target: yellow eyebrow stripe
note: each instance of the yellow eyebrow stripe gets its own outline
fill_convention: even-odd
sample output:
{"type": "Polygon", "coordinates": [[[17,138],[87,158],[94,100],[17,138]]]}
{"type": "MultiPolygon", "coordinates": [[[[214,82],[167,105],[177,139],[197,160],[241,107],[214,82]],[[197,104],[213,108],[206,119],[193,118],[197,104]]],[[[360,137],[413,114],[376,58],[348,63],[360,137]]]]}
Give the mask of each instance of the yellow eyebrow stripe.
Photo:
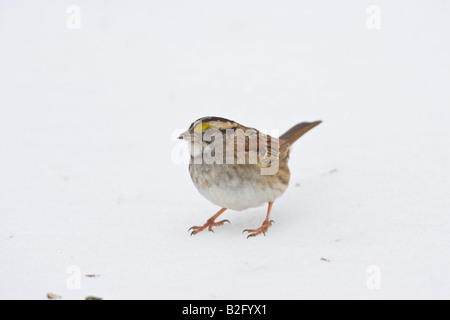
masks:
{"type": "Polygon", "coordinates": [[[195,125],[194,132],[201,132],[206,130],[210,128],[211,126],[210,124],[206,123],[199,123],[196,127],[195,125]]]}

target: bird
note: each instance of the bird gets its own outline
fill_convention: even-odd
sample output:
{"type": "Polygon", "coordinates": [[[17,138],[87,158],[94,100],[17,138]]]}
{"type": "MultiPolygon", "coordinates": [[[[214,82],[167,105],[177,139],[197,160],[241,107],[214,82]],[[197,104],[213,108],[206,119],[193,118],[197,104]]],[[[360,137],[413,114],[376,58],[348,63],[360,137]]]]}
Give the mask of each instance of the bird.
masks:
{"type": "Polygon", "coordinates": [[[265,220],[259,228],[242,230],[248,234],[247,238],[254,237],[267,232],[274,222],[270,217],[274,201],[284,194],[289,185],[291,174],[288,165],[291,147],[297,140],[310,130],[319,125],[323,121],[303,122],[296,125],[277,138],[264,134],[256,129],[242,125],[232,120],[214,116],[207,116],[194,121],[187,130],[177,138],[188,142],[190,153],[189,172],[194,185],[201,195],[221,209],[201,226],[194,226],[189,229],[191,236],[206,230],[214,232],[213,227],[218,227],[230,222],[229,220],[215,221],[227,210],[241,211],[251,208],[259,207],[267,204],[267,212],[265,220]]]}

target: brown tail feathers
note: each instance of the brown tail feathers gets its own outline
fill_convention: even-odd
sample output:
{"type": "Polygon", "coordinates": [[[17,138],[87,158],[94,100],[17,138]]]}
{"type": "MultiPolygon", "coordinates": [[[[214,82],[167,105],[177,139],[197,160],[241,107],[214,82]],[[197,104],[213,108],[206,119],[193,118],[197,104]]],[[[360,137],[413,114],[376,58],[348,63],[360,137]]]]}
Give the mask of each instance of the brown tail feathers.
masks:
{"type": "Polygon", "coordinates": [[[281,144],[285,144],[287,143],[291,145],[307,132],[321,123],[323,121],[315,121],[317,122],[308,123],[306,122],[298,124],[293,127],[285,133],[284,134],[280,136],[281,144]]]}

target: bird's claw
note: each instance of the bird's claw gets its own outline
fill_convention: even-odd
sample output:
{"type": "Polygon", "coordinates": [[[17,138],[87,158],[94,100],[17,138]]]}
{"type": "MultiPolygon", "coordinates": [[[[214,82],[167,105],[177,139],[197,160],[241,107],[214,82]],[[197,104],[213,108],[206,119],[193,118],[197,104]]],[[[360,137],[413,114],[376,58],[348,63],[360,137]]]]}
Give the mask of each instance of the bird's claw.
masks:
{"type": "Polygon", "coordinates": [[[265,221],[261,227],[257,229],[246,229],[241,233],[249,232],[247,233],[251,233],[247,236],[247,239],[251,237],[255,237],[260,234],[262,233],[265,237],[269,227],[272,226],[273,222],[274,223],[276,222],[272,220],[269,221],[265,221]]]}
{"type": "Polygon", "coordinates": [[[208,228],[208,232],[209,231],[214,233],[214,230],[211,228],[223,225],[225,223],[232,223],[228,220],[221,220],[223,221],[216,222],[212,221],[208,221],[204,226],[195,226],[191,227],[188,231],[189,233],[192,229],[193,230],[190,235],[194,235],[208,228]]]}

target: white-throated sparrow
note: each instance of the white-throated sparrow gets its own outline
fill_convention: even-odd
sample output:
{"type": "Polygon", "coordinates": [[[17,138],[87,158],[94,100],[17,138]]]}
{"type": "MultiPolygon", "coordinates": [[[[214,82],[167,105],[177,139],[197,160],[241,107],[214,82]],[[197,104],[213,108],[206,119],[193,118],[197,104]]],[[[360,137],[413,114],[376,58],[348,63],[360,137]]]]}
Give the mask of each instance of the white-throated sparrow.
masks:
{"type": "Polygon", "coordinates": [[[249,237],[265,234],[273,222],[270,217],[273,202],[285,192],[289,184],[290,178],[290,171],[288,167],[290,148],[293,143],[308,131],[321,123],[321,121],[298,124],[276,139],[255,129],[246,127],[233,121],[217,117],[204,117],[194,122],[187,131],[181,134],[179,138],[190,142],[190,150],[191,158],[189,169],[191,177],[198,191],[208,200],[222,208],[202,226],[194,226],[188,230],[193,230],[191,236],[207,229],[213,232],[213,227],[222,225],[229,220],[215,221],[222,213],[228,209],[239,211],[269,203],[266,219],[260,228],[243,230],[249,233],[249,237]]]}

